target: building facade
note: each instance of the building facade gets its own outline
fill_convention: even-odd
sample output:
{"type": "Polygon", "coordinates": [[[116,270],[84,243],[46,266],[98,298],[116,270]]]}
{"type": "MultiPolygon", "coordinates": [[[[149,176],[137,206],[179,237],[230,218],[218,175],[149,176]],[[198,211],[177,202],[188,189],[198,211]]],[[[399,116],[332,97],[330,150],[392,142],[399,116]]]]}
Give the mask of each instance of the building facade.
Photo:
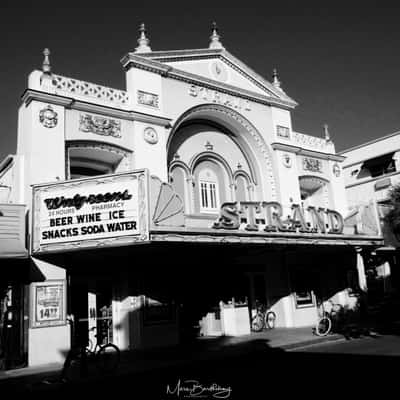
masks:
{"type": "Polygon", "coordinates": [[[341,153],[346,158],[343,164],[347,200],[351,211],[374,209],[380,220],[385,243],[383,247],[377,249],[374,263],[378,280],[378,286],[376,290],[382,294],[389,293],[395,289],[399,289],[400,278],[397,271],[400,243],[393,234],[392,230],[384,219],[390,209],[389,192],[393,187],[400,184],[400,133],[396,132],[387,136],[356,146],[341,153]]]}
{"type": "MultiPolygon", "coordinates": [[[[126,74],[126,92],[54,74],[46,50],[42,70],[31,72],[19,111],[17,152],[3,162],[0,169],[1,207],[21,208],[25,213],[16,225],[26,231],[28,240],[20,255],[27,280],[7,280],[7,291],[24,289],[20,297],[26,303],[21,319],[21,347],[29,365],[62,361],[71,344],[71,331],[66,315],[73,315],[75,331],[82,337],[93,339],[93,327],[104,330],[106,336],[123,350],[172,344],[188,339],[191,328],[217,308],[221,318],[217,330],[223,334],[249,333],[249,320],[258,300],[276,312],[276,325],[284,327],[312,326],[318,320],[317,301],[331,299],[351,307],[357,300],[357,291],[366,289],[364,258],[383,243],[378,224],[367,231],[358,228],[349,220],[342,167],[344,156],[336,154],[326,126],[322,139],[293,131],[291,114],[298,104],[283,91],[275,71],[271,83],[257,74],[225,49],[214,25],[208,48],[195,50],[152,51],[142,25],[137,49],[123,57],[121,62],[126,74]],[[236,309],[239,316],[227,317],[231,309],[236,309]]],[[[7,261],[7,268],[15,272],[15,254],[4,252],[0,255],[7,261]]]]}

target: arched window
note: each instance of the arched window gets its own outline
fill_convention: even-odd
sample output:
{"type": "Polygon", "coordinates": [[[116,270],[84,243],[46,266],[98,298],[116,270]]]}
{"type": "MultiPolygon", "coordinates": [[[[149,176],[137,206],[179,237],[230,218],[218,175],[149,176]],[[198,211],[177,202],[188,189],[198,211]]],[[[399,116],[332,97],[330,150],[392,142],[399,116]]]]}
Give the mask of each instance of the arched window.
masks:
{"type": "Polygon", "coordinates": [[[205,168],[200,171],[198,177],[199,200],[200,208],[200,212],[213,212],[218,211],[220,203],[219,198],[219,188],[218,179],[215,173],[210,168],[205,168]]]}
{"type": "Polygon", "coordinates": [[[187,209],[186,192],[186,175],[185,170],[181,167],[178,166],[173,168],[170,174],[170,176],[171,184],[177,194],[178,194],[185,205],[185,209],[187,209]]]}
{"type": "Polygon", "coordinates": [[[130,169],[130,153],[115,146],[97,143],[81,142],[72,142],[67,144],[67,166],[66,175],[68,179],[73,179],[78,178],[109,174],[125,171],[130,169]]]}
{"type": "Polygon", "coordinates": [[[250,200],[249,195],[249,189],[248,191],[249,184],[248,179],[243,175],[237,175],[235,181],[236,201],[246,201],[250,200]]]}
{"type": "Polygon", "coordinates": [[[330,206],[329,192],[328,181],[321,179],[317,177],[309,176],[304,176],[299,178],[299,182],[301,198],[301,204],[305,210],[308,206],[320,207],[325,208],[330,206]]]}

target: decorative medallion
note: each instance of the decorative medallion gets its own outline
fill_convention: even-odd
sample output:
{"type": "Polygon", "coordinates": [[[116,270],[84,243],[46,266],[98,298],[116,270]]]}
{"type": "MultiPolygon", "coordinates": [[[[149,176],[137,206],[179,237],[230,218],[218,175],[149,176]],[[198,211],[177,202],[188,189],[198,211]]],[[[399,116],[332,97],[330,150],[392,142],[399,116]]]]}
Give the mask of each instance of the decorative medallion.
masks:
{"type": "Polygon", "coordinates": [[[312,158],[304,157],[303,160],[303,169],[308,171],[315,172],[322,172],[322,163],[320,160],[312,158]]]}
{"type": "Polygon", "coordinates": [[[58,121],[58,115],[49,104],[48,106],[40,111],[39,115],[39,119],[43,126],[47,128],[52,128],[56,126],[58,121]]]}
{"type": "Polygon", "coordinates": [[[80,121],[79,130],[83,132],[90,132],[96,134],[105,136],[109,136],[117,138],[121,138],[121,122],[110,118],[108,118],[86,114],[80,114],[80,121]]]}
{"type": "Polygon", "coordinates": [[[218,61],[214,61],[211,65],[211,71],[213,78],[217,79],[218,81],[225,82],[228,80],[228,72],[224,64],[218,61]]]}
{"type": "Polygon", "coordinates": [[[290,155],[288,153],[284,153],[286,154],[283,154],[283,165],[288,168],[290,168],[292,165],[292,161],[290,155]]]}
{"type": "Polygon", "coordinates": [[[152,144],[156,144],[158,141],[158,136],[157,132],[154,128],[150,127],[148,127],[144,129],[143,134],[144,139],[147,143],[152,144]]]}
{"type": "Polygon", "coordinates": [[[337,177],[339,177],[341,173],[340,168],[340,167],[336,162],[333,166],[333,174],[337,177]]]}
{"type": "Polygon", "coordinates": [[[206,150],[209,151],[213,151],[213,147],[214,147],[208,140],[205,145],[206,150]]]}
{"type": "Polygon", "coordinates": [[[290,137],[289,128],[287,127],[277,125],[276,128],[277,136],[282,138],[289,139],[290,139],[290,137]]]}
{"type": "Polygon", "coordinates": [[[138,90],[137,95],[137,100],[138,104],[140,104],[153,107],[155,108],[159,108],[159,96],[156,94],[151,93],[138,90]]]}

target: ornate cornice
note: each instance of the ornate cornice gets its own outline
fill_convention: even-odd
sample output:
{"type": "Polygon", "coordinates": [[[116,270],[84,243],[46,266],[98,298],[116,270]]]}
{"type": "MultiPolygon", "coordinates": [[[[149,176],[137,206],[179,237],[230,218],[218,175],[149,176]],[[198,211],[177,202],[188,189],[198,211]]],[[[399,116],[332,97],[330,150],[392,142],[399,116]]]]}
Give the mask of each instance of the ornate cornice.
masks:
{"type": "Polygon", "coordinates": [[[131,121],[136,121],[154,124],[165,127],[170,127],[171,118],[160,117],[142,113],[132,111],[128,111],[86,102],[67,97],[61,96],[31,89],[26,89],[22,97],[22,101],[27,105],[34,100],[61,106],[80,111],[89,112],[106,116],[118,118],[131,121]]]}
{"type": "Polygon", "coordinates": [[[288,233],[239,231],[223,230],[214,230],[210,228],[196,228],[192,227],[178,228],[168,228],[162,229],[151,229],[150,234],[150,238],[151,242],[171,242],[212,243],[232,243],[245,244],[298,245],[334,245],[357,246],[361,247],[368,246],[378,247],[383,245],[383,239],[378,236],[344,235],[329,234],[328,235],[288,233]]]}
{"type": "Polygon", "coordinates": [[[287,144],[279,143],[271,143],[271,147],[275,150],[278,150],[290,152],[295,154],[300,155],[318,158],[326,160],[329,160],[341,162],[344,161],[345,157],[336,154],[326,153],[305,149],[300,147],[287,144]]]}
{"type": "Polygon", "coordinates": [[[67,97],[51,94],[44,92],[31,89],[26,89],[21,98],[22,101],[25,105],[29,105],[33,100],[40,101],[47,103],[49,103],[66,107],[70,107],[74,101],[74,99],[67,97]]]}

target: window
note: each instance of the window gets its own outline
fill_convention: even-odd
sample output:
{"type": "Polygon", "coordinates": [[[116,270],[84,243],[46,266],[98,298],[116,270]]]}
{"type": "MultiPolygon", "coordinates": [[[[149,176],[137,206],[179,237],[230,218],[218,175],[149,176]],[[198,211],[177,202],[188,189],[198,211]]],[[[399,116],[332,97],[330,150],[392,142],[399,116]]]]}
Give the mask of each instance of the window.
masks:
{"type": "Polygon", "coordinates": [[[300,266],[296,265],[291,272],[291,283],[294,290],[294,294],[295,304],[296,308],[300,308],[313,307],[315,304],[314,297],[314,291],[318,288],[317,277],[315,273],[311,269],[309,266],[300,266]]]}
{"type": "Polygon", "coordinates": [[[206,211],[207,210],[215,210],[218,208],[217,204],[217,200],[216,183],[203,181],[200,181],[201,195],[201,209],[206,211]]]}
{"type": "Polygon", "coordinates": [[[396,168],[394,158],[393,160],[394,153],[391,153],[384,155],[368,160],[363,163],[361,172],[358,178],[365,177],[365,174],[369,172],[370,177],[376,177],[391,173],[396,172],[396,168]]]}
{"type": "Polygon", "coordinates": [[[236,183],[235,188],[236,186],[236,200],[239,201],[248,201],[249,199],[249,193],[248,189],[249,185],[248,180],[242,175],[237,175],[235,183],[236,183]]]}
{"type": "Polygon", "coordinates": [[[73,179],[87,177],[101,175],[107,174],[109,170],[106,170],[98,168],[92,167],[94,166],[88,167],[77,165],[71,165],[70,168],[70,178],[73,179]]]}
{"type": "Polygon", "coordinates": [[[321,207],[329,207],[329,191],[328,182],[317,177],[309,176],[299,177],[299,183],[301,199],[301,204],[304,209],[308,209],[308,206],[321,207]]]}
{"type": "Polygon", "coordinates": [[[129,162],[127,162],[129,156],[128,152],[112,146],[103,144],[76,142],[78,143],[71,143],[67,145],[67,168],[66,175],[68,179],[72,179],[79,178],[102,175],[110,174],[125,170],[129,168],[129,162]]]}
{"type": "Polygon", "coordinates": [[[200,172],[199,177],[199,185],[200,209],[201,212],[213,212],[218,211],[219,205],[218,185],[217,178],[214,172],[209,169],[205,169],[200,172]]]}

